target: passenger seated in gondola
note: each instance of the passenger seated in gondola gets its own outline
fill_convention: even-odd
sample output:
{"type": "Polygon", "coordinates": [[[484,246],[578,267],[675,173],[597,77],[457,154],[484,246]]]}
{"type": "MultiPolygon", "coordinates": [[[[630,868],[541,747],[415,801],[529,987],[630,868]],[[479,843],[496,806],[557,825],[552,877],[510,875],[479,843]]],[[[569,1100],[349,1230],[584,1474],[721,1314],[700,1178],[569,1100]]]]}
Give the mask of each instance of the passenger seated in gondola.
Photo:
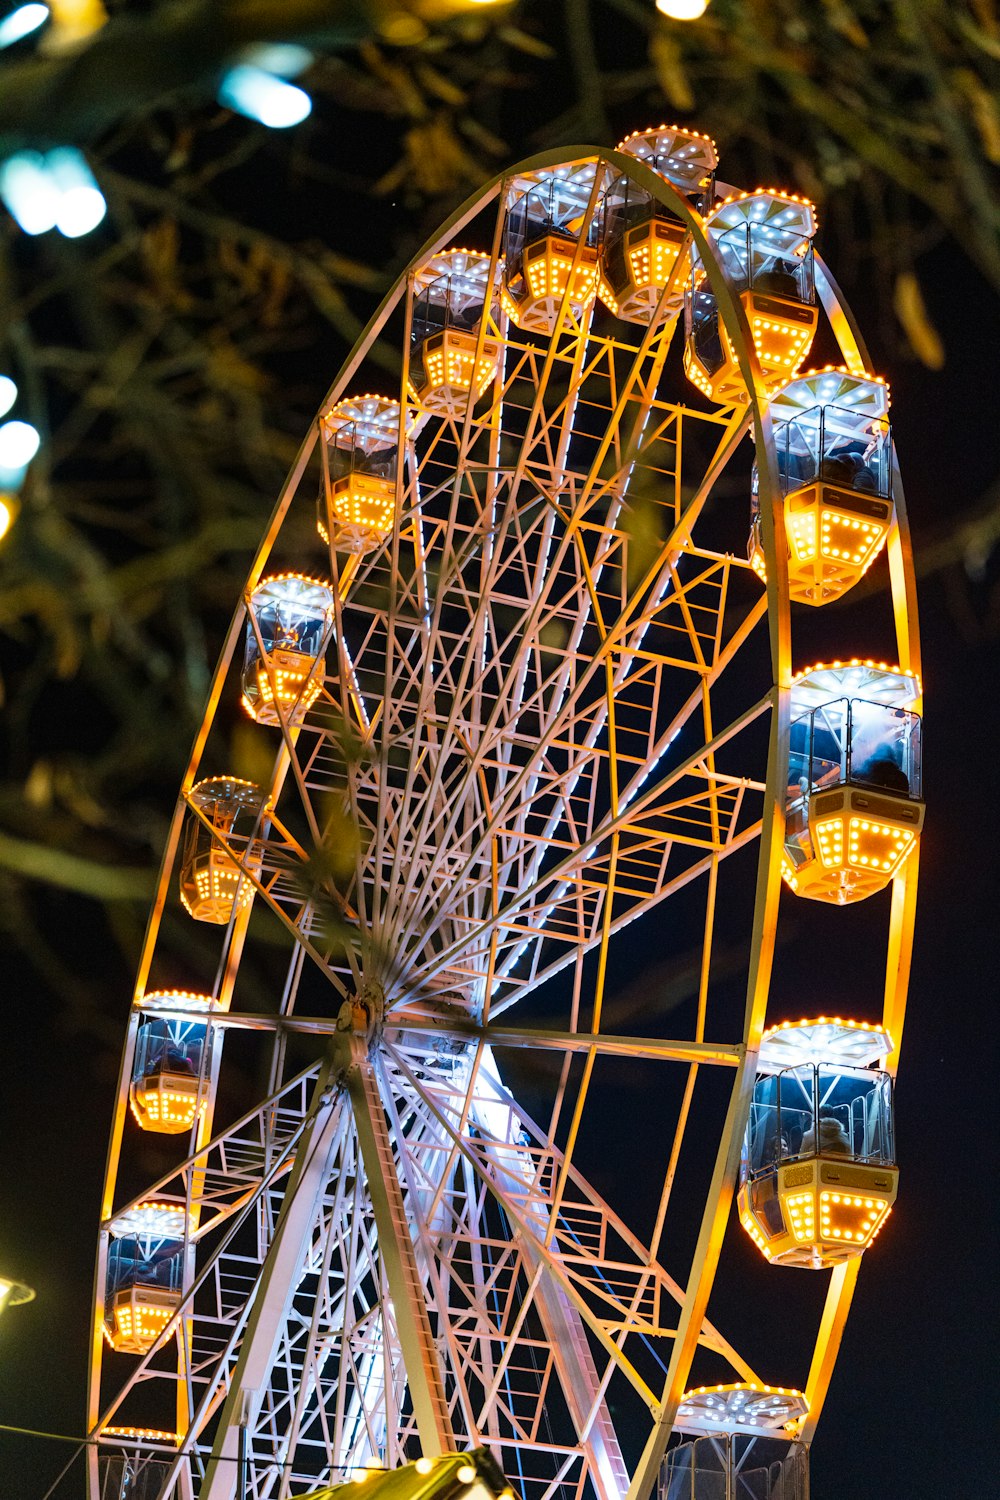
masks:
{"type": "Polygon", "coordinates": [[[753,279],[753,289],[758,292],[784,297],[794,300],[802,300],[795,265],[782,260],[775,260],[769,269],[757,272],[753,279]]]}
{"type": "Polygon", "coordinates": [[[862,492],[874,493],[877,488],[876,479],[866,464],[863,455],[844,452],[823,457],[820,476],[823,481],[862,492]]]}
{"type": "Polygon", "coordinates": [[[868,760],[854,767],[852,779],[895,793],[909,796],[910,791],[909,780],[900,763],[901,757],[901,747],[897,744],[884,744],[877,749],[868,760]]]}
{"type": "Polygon", "coordinates": [[[844,1126],[830,1107],[821,1107],[819,1113],[819,1137],[817,1146],[815,1129],[811,1126],[804,1131],[799,1149],[800,1154],[810,1154],[827,1155],[834,1154],[853,1155],[852,1145],[844,1126]]]}
{"type": "Polygon", "coordinates": [[[169,1048],[164,1055],[163,1062],[164,1071],[174,1074],[196,1075],[197,1070],[194,1060],[184,1048],[177,1048],[169,1048]]]}

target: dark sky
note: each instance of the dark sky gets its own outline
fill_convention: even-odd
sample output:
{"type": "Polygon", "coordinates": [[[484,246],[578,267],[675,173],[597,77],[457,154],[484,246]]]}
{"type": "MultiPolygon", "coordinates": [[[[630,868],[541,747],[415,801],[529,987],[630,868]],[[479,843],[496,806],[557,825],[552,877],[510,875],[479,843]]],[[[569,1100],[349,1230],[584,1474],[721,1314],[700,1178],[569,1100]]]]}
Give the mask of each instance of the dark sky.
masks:
{"type": "MultiPolygon", "coordinates": [[[[989,1436],[997,1331],[992,1296],[997,1260],[995,1189],[996,1132],[997,794],[991,759],[999,738],[997,640],[984,625],[997,584],[995,563],[982,579],[937,572],[919,584],[926,698],[925,791],[927,806],[915,956],[898,1090],[899,1195],[894,1215],[865,1264],[813,1458],[814,1500],[850,1495],[858,1500],[928,1500],[993,1493],[997,1484],[989,1436]]],[[[91,1270],[101,1181],[117,1063],[114,1047],[66,1031],[58,1022],[58,996],[23,959],[9,957],[4,966],[7,1024],[4,1064],[2,1264],[37,1288],[37,1302],[8,1313],[0,1324],[0,1421],[69,1434],[82,1431],[91,1270]]],[[[954,247],[942,244],[921,261],[921,282],[948,355],[943,370],[929,372],[883,338],[888,321],[863,265],[845,289],[893,391],[892,416],[918,559],[985,490],[1000,469],[994,381],[998,328],[997,301],[954,247]]],[[[43,898],[49,931],[65,932],[63,961],[105,976],[109,1018],[124,1017],[132,980],[91,903],[53,891],[43,898]]],[[[69,1450],[0,1435],[0,1500],[39,1500],[69,1450]]],[[[749,1268],[740,1322],[795,1316],[797,1292],[752,1305],[759,1279],[749,1268]]],[[[804,1014],[821,988],[829,954],[791,955],[804,1014]]],[[[723,176],[739,182],[739,143],[725,143],[723,176]]],[[[650,123],[618,110],[618,134],[650,123]]],[[[334,372],[335,361],[314,375],[317,402],[334,372]]],[[[79,1477],[60,1488],[62,1500],[83,1497],[79,1477]]],[[[837,245],[825,242],[823,250],[837,272],[837,245]]],[[[380,247],[368,236],[369,255],[378,263],[380,247]]],[[[261,495],[262,523],[272,497],[261,495]]]]}

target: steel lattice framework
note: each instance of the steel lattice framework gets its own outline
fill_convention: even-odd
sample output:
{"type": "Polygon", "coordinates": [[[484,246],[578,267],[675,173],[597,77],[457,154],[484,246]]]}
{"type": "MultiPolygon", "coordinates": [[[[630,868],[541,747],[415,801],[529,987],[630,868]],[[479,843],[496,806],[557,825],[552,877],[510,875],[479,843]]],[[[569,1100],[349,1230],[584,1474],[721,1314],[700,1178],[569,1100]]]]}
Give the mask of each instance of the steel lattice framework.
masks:
{"type": "MultiPolygon", "coordinates": [[[[626,172],[683,220],[703,261],[749,393],[748,405],[682,404],[674,316],[641,329],[563,307],[556,333],[525,335],[497,311],[478,333],[502,349],[496,379],[482,400],[409,426],[404,402],[395,526],[383,545],[361,555],[327,547],[335,607],[318,694],[303,722],[255,731],[276,750],[254,857],[212,828],[255,892],[221,933],[201,1108],[182,1160],[134,1198],[184,1204],[183,1298],[153,1349],[141,1356],[107,1354],[102,1334],[110,1219],[130,1202],[128,1092],[143,995],[169,976],[157,951],[160,916],[174,889],[185,815],[213,826],[189,795],[199,776],[218,773],[214,739],[233,700],[249,596],[267,569],[300,564],[318,481],[328,486],[324,414],[357,384],[376,338],[410,339],[411,277],[402,277],[346,364],[306,439],[267,529],[229,634],[178,802],[136,987],[112,1135],[97,1270],[91,1391],[91,1500],[102,1495],[102,1451],[126,1456],[160,1496],[232,1500],[242,1431],[252,1500],[284,1500],[341,1471],[485,1442],[527,1500],[647,1500],[696,1357],[742,1381],[762,1378],[706,1314],[729,1212],[765,1012],[777,927],[792,639],[782,514],[769,419],[745,315],[696,212],[653,171],[622,154],[581,147],[521,165],[520,174],[573,160],[596,167],[583,227],[595,216],[603,172],[626,172]],[[627,1035],[602,1024],[621,932],[639,916],[698,898],[692,1023],[677,1036],[627,1035]],[[595,1138],[608,1124],[605,1060],[623,1058],[674,1078],[663,1138],[637,1156],[635,1170],[655,1179],[651,1211],[630,1222],[627,1183],[613,1205],[587,1179],[595,1138]],[[731,855],[757,859],[742,944],[743,1015],[719,1000],[710,974],[731,855]],[[285,981],[269,1009],[241,1005],[240,970],[266,917],[289,953],[285,981]],[[743,559],[748,434],[760,472],[767,586],[743,559]],[[555,1054],[538,1120],[504,1081],[520,1059],[555,1054]],[[711,1141],[686,1135],[703,1078],[725,1076],[711,1141]],[[238,1119],[223,1084],[236,1045],[260,1096],[238,1119]],[[672,1192],[688,1151],[700,1170],[701,1220],[672,1192]],[[624,1455],[620,1410],[640,1443],[624,1455]]],[[[883,1016],[899,1047],[917,879],[914,856],[893,883],[883,1016]]],[[[833,1271],[808,1378],[807,1441],[821,1410],[860,1261],[833,1271]]],[[[889,558],[900,665],[919,669],[912,575],[898,474],[889,558]]],[[[490,277],[501,255],[501,179],[467,205],[413,263],[418,268],[468,226],[492,239],[490,277]]],[[[835,284],[820,264],[819,293],[849,369],[871,369],[835,284]]]]}

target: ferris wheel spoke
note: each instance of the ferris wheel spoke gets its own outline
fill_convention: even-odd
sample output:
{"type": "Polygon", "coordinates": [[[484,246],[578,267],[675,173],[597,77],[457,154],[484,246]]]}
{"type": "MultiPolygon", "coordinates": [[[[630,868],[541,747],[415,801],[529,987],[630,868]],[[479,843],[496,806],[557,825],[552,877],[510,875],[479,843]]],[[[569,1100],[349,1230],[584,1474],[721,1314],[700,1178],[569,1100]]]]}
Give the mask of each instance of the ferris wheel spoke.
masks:
{"type": "MultiPolygon", "coordinates": [[[[547,735],[543,734],[532,766],[525,768],[507,793],[506,802],[501,792],[499,804],[490,806],[490,828],[495,830],[506,814],[517,813],[517,807],[511,808],[510,804],[526,785],[530,788],[531,771],[539,769],[539,756],[545,752],[547,735]]],[[[657,752],[665,748],[690,716],[702,703],[701,691],[696,689],[665,735],[661,736],[660,743],[645,755],[640,762],[644,768],[636,774],[639,782],[648,774],[648,766],[656,762],[657,752]]],[[[760,616],[760,611],[756,610],[741,629],[736,631],[732,640],[724,646],[717,640],[716,661],[705,675],[712,683],[716,680],[746,638],[760,616]]],[[[560,772],[552,778],[554,784],[562,783],[560,804],[547,813],[549,823],[554,824],[558,820],[561,806],[572,810],[572,792],[576,784],[585,773],[582,766],[586,763],[578,757],[568,770],[560,768],[560,772]]],[[[545,857],[544,839],[537,836],[532,842],[536,865],[545,857]]],[[[589,739],[597,739],[607,717],[603,703],[599,707],[599,721],[589,739]]],[[[603,746],[588,759],[597,769],[607,756],[607,750],[603,746]]],[[[623,692],[629,681],[623,671],[618,676],[618,689],[623,692]]],[[[482,859],[485,850],[484,843],[482,839],[472,854],[482,859]]],[[[513,840],[519,855],[523,860],[523,835],[517,840],[513,840]]],[[[553,738],[561,726],[554,722],[549,732],[553,738]]],[[[535,805],[541,800],[541,793],[536,786],[535,805]]],[[[524,811],[532,810],[532,804],[525,802],[524,811]]],[[[464,873],[467,878],[474,873],[467,867],[464,873]]],[[[654,691],[658,689],[658,682],[652,685],[654,691]]],[[[635,675],[638,683],[641,672],[635,675]]],[[[649,667],[643,667],[642,672],[647,672],[649,667]]],[[[583,736],[586,745],[588,737],[583,736]]]]}
{"type": "MultiPolygon", "coordinates": [[[[713,778],[704,792],[696,793],[691,804],[695,807],[708,801],[710,805],[717,801],[721,789],[723,789],[723,795],[732,795],[734,805],[737,800],[742,802],[741,787],[745,787],[745,778],[730,778],[729,785],[729,790],[726,790],[726,781],[713,778]]],[[[684,712],[678,715],[678,720],[663,737],[663,743],[665,748],[684,722],[703,700],[698,690],[691,695],[684,712]]],[[[520,886],[522,892],[529,880],[530,867],[526,871],[522,864],[514,864],[513,870],[501,870],[505,877],[505,884],[515,887],[520,886]]],[[[677,840],[684,840],[688,837],[687,831],[676,823],[675,828],[677,840]]],[[[522,847],[517,846],[516,858],[523,862],[522,847]]],[[[535,868],[539,864],[544,853],[544,848],[539,855],[535,855],[535,868]]],[[[472,871],[466,866],[465,875],[467,881],[472,875],[472,871]]],[[[726,736],[719,736],[718,744],[726,743],[726,736]]],[[[600,769],[600,756],[594,756],[594,761],[600,769]]],[[[494,813],[492,822],[498,822],[498,814],[494,813]]],[[[729,834],[732,835],[734,825],[730,825],[729,834]]],[[[646,777],[638,777],[640,785],[646,777]]],[[[570,796],[566,795],[565,801],[570,801],[570,796]]],[[[544,842],[538,837],[538,845],[544,842]]],[[[628,786],[624,793],[628,796],[628,786]]],[[[577,778],[580,773],[577,767],[577,778]]],[[[682,815],[678,811],[678,817],[682,815]]],[[[552,781],[556,781],[555,776],[552,781]]]]}
{"type": "MultiPolygon", "coordinates": [[[[537,588],[533,589],[529,588],[528,591],[528,597],[531,597],[532,593],[537,594],[537,588]]],[[[516,475],[514,475],[514,480],[516,480],[516,475]]]]}
{"type": "MultiPolygon", "coordinates": [[[[546,928],[553,943],[558,942],[558,911],[566,909],[566,938],[570,949],[543,971],[547,977],[570,961],[574,947],[592,948],[600,939],[599,908],[611,888],[602,873],[616,836],[629,835],[624,872],[614,893],[622,898],[612,920],[615,930],[708,868],[712,858],[733,853],[758,834],[756,822],[738,829],[735,821],[744,808],[745,779],[710,772],[705,761],[771,708],[769,694],[656,782],[636,792],[635,798],[596,826],[583,844],[555,861],[549,870],[513,893],[495,914],[484,919],[473,936],[476,944],[496,928],[500,933],[500,947],[517,947],[546,928]],[[676,847],[707,851],[670,878],[666,878],[666,861],[676,847]],[[728,802],[728,825],[716,836],[710,814],[713,797],[728,802]],[[582,899],[588,918],[581,930],[576,902],[582,899]],[[634,885],[627,885],[629,857],[636,859],[634,885]],[[655,878],[650,878],[649,865],[655,855],[655,878]]],[[[417,993],[425,977],[460,963],[465,945],[459,941],[416,966],[406,976],[410,993],[417,993]]]]}
{"type": "Polygon", "coordinates": [[[489,1047],[552,1051],[561,1055],[591,1051],[605,1055],[656,1060],[685,1061],[700,1065],[737,1066],[743,1055],[742,1044],[726,1045],[680,1039],[675,1040],[550,1029],[519,1029],[471,1023],[461,1027],[448,1025],[440,1016],[423,1018],[403,1012],[393,1015],[387,1037],[394,1042],[398,1030],[401,1046],[412,1033],[468,1044],[470,1039],[480,1040],[489,1047]]]}
{"type": "MultiPolygon", "coordinates": [[[[410,849],[420,846],[426,847],[429,837],[433,837],[433,841],[439,849],[448,846],[447,829],[440,826],[446,816],[449,801],[461,800],[439,795],[435,799],[427,789],[424,794],[421,804],[425,810],[423,815],[424,821],[422,828],[415,831],[408,839],[400,837],[395,840],[394,867],[397,871],[403,862],[402,854],[409,844],[410,849]],[[433,816],[437,822],[431,823],[427,820],[433,816]]],[[[596,708],[590,738],[592,742],[599,737],[605,712],[601,699],[598,697],[596,701],[596,708]]],[[[413,758],[418,754],[433,755],[439,767],[447,759],[440,751],[440,740],[438,736],[438,743],[423,750],[415,746],[414,754],[411,758],[411,764],[415,763],[413,758]]],[[[454,724],[461,707],[461,693],[456,691],[459,684],[452,682],[445,684],[453,690],[451,694],[452,706],[452,724],[454,724]]],[[[376,823],[376,838],[384,838],[383,831],[390,820],[383,818],[376,823]]],[[[380,785],[376,784],[371,787],[376,802],[381,798],[385,798],[385,793],[380,785]]],[[[405,692],[390,694],[391,702],[398,698],[405,702],[409,689],[405,692]]],[[[466,913],[472,906],[474,915],[476,902],[468,900],[468,888],[465,903],[466,913]]],[[[584,617],[577,607],[567,613],[576,616],[577,620],[584,617]]],[[[354,807],[360,810],[362,798],[354,797],[354,807]]],[[[529,703],[528,712],[535,712],[535,703],[529,703]]],[[[620,685],[623,678],[623,673],[619,667],[618,676],[620,685]]],[[[530,578],[529,582],[533,589],[538,580],[530,578]]],[[[411,883],[404,889],[404,894],[409,895],[411,883]]],[[[450,869],[444,872],[438,872],[450,877],[452,872],[450,869]]],[[[555,722],[550,718],[553,733],[556,729],[555,722]]],[[[363,890],[364,884],[363,879],[359,884],[359,892],[363,890]]],[[[397,653],[397,660],[405,659],[401,653],[397,653]]],[[[360,820],[369,824],[373,821],[369,818],[360,820]]],[[[523,775],[519,778],[521,785],[525,784],[523,775]]],[[[578,578],[576,585],[577,591],[581,585],[578,578]]],[[[480,910],[484,909],[481,900],[478,906],[480,910]]],[[[457,884],[452,879],[445,884],[457,884]]],[[[411,900],[409,904],[412,908],[415,904],[411,900]]],[[[443,791],[447,792],[448,788],[444,786],[443,791]]],[[[641,629],[645,630],[645,625],[641,625],[641,629]]],[[[488,589],[483,593],[488,595],[488,589]]],[[[446,920],[444,914],[441,920],[446,920]]],[[[466,834],[466,843],[469,838],[466,834]]],[[[544,735],[539,738],[544,740],[544,735]]],[[[482,820],[480,815],[480,824],[482,820]]],[[[526,622],[522,621],[522,625],[526,622]]]]}
{"type": "Polygon", "coordinates": [[[331,1087],[332,1080],[328,1068],[320,1075],[282,1205],[276,1229],[261,1270],[258,1285],[240,1345],[239,1356],[229,1382],[201,1492],[203,1500],[220,1500],[231,1493],[232,1464],[237,1458],[239,1428],[257,1423],[284,1329],[287,1323],[316,1220],[316,1207],[329,1182],[344,1118],[343,1104],[331,1087]]]}

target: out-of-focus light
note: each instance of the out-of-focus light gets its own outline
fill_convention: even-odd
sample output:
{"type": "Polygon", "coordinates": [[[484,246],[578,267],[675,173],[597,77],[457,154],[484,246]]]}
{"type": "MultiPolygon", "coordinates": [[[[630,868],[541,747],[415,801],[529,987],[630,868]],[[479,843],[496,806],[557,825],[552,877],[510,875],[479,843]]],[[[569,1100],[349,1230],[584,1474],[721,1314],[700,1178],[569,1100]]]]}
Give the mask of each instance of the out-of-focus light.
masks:
{"type": "Polygon", "coordinates": [[[73,147],[55,148],[43,156],[33,152],[18,152],[0,165],[0,198],[25,233],[36,236],[57,227],[65,237],[75,238],[88,233],[102,221],[106,212],[106,203],[82,153],[73,147]]]}
{"type": "Polygon", "coordinates": [[[707,9],[708,0],[657,0],[657,10],[673,20],[686,21],[695,20],[701,17],[707,9]]]}
{"type": "Polygon", "coordinates": [[[106,213],[106,201],[97,187],[79,186],[62,196],[56,227],[62,235],[68,238],[77,238],[89,233],[101,223],[106,213]]]}
{"type": "Polygon", "coordinates": [[[105,24],[108,18],[102,0],[49,0],[54,26],[54,39],[58,50],[64,50],[89,36],[105,24]]]}
{"type": "Polygon", "coordinates": [[[16,384],[10,377],[0,374],[0,416],[4,416],[12,407],[17,399],[18,391],[16,384]]]}
{"type": "Polygon", "coordinates": [[[303,46],[291,43],[271,43],[254,46],[242,54],[246,64],[285,79],[296,77],[307,69],[312,64],[314,57],[313,53],[303,46]]]}
{"type": "Polygon", "coordinates": [[[221,104],[270,128],[281,129],[296,125],[308,116],[312,108],[312,100],[307,92],[259,67],[241,64],[226,72],[219,89],[218,97],[221,104]]]}
{"type": "Polygon", "coordinates": [[[40,443],[39,433],[31,424],[13,419],[0,426],[0,470],[9,471],[23,470],[31,462],[38,450],[40,443]]]}
{"type": "Polygon", "coordinates": [[[38,235],[51,230],[55,225],[59,210],[59,190],[48,172],[45,159],[36,152],[20,152],[14,154],[0,165],[0,198],[25,234],[38,235]]]}
{"type": "Polygon", "coordinates": [[[41,26],[49,17],[49,7],[44,3],[28,3],[20,6],[0,21],[0,50],[7,48],[30,34],[41,26]]]}
{"type": "Polygon", "coordinates": [[[49,151],[45,159],[50,176],[60,194],[55,226],[65,237],[76,238],[91,232],[105,218],[106,202],[82,153],[70,146],[49,151]]]}
{"type": "Polygon", "coordinates": [[[22,1283],[16,1282],[4,1277],[0,1277],[0,1313],[8,1306],[15,1306],[29,1302],[35,1298],[34,1290],[22,1283]]]}
{"type": "MultiPolygon", "coordinates": [[[[4,540],[14,523],[20,508],[19,503],[14,495],[0,491],[0,543],[4,540]]],[[[3,1295],[2,1284],[0,1281],[0,1299],[3,1295]]]]}

